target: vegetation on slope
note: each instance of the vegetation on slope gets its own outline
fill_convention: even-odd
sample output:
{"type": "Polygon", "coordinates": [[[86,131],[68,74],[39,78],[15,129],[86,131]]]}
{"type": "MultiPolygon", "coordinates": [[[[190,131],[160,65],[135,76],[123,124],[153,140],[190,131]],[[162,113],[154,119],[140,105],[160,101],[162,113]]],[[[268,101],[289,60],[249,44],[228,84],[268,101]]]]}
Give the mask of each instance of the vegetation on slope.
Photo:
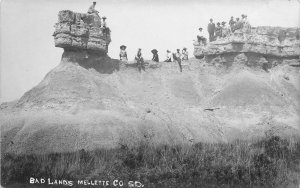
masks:
{"type": "MultiPolygon", "coordinates": [[[[236,141],[232,143],[215,144],[199,143],[188,146],[153,146],[146,142],[140,143],[136,148],[129,148],[124,145],[117,149],[87,151],[83,150],[71,153],[57,153],[41,155],[16,155],[8,154],[2,155],[1,162],[1,185],[12,185],[17,183],[21,185],[29,185],[29,177],[73,180],[75,181],[84,179],[93,180],[107,180],[111,182],[117,179],[124,182],[133,181],[138,181],[145,185],[144,187],[287,187],[300,184],[300,142],[294,142],[283,139],[277,136],[269,136],[262,140],[253,142],[245,141],[236,141]]],[[[124,188],[129,186],[124,184],[124,188]]]]}

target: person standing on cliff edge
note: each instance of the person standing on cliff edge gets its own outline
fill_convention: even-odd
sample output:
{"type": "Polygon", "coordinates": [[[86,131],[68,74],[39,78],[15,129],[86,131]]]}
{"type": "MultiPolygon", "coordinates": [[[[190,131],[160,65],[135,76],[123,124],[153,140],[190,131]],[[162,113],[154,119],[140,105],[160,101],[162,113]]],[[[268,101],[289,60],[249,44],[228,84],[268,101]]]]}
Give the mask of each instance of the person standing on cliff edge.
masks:
{"type": "Polygon", "coordinates": [[[141,72],[142,68],[145,72],[144,61],[144,60],[142,56],[141,49],[139,48],[137,53],[135,57],[135,58],[139,72],[141,72]]]}
{"type": "Polygon", "coordinates": [[[125,45],[121,45],[123,46],[120,46],[120,51],[119,56],[121,61],[125,62],[129,61],[128,60],[126,49],[127,47],[125,45]]]}
{"type": "Polygon", "coordinates": [[[89,14],[95,15],[94,16],[94,22],[95,22],[97,26],[101,27],[101,17],[99,15],[99,10],[98,12],[95,8],[96,4],[96,2],[93,2],[93,3],[89,8],[87,12],[89,14]]]}
{"type": "Polygon", "coordinates": [[[174,53],[173,55],[174,63],[176,61],[177,62],[179,66],[180,72],[182,72],[182,67],[181,63],[182,59],[181,61],[181,56],[182,56],[180,52],[180,49],[177,49],[177,53],[174,53]]]}
{"type": "Polygon", "coordinates": [[[209,40],[211,43],[214,39],[215,25],[213,22],[213,21],[212,17],[210,20],[210,24],[209,22],[207,29],[209,34],[209,40]]]}

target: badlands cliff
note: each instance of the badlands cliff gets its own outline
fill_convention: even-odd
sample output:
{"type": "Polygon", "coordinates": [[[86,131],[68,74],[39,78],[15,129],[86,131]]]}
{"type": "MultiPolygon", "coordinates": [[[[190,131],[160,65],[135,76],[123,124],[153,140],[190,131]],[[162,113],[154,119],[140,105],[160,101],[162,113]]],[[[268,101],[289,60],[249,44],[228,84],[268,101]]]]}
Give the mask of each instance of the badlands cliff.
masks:
{"type": "MultiPolygon", "coordinates": [[[[1,151],[13,153],[40,153],[73,151],[81,149],[90,150],[97,148],[111,148],[126,144],[133,145],[142,139],[155,144],[188,144],[200,142],[229,142],[235,139],[255,139],[268,134],[277,134],[294,138],[300,138],[299,114],[300,108],[299,67],[290,66],[288,60],[282,59],[283,55],[277,56],[278,52],[271,53],[264,51],[262,55],[271,55],[280,62],[276,66],[272,66],[266,71],[261,67],[253,67],[248,65],[251,59],[245,51],[245,44],[236,51],[234,45],[229,44],[229,49],[224,50],[224,45],[220,45],[216,42],[212,43],[209,48],[195,51],[195,56],[207,55],[208,59],[193,59],[183,62],[183,73],[179,72],[177,63],[161,63],[149,62],[145,72],[139,72],[136,67],[127,65],[106,55],[110,40],[110,35],[103,34],[103,30],[94,24],[94,20],[90,15],[75,13],[71,11],[60,11],[59,16],[59,21],[55,26],[54,39],[56,47],[60,47],[64,49],[61,61],[58,66],[51,70],[39,84],[27,92],[16,102],[4,103],[0,106],[1,144],[1,151]],[[230,50],[232,57],[227,59],[221,55],[230,50]],[[209,59],[209,55],[213,55],[214,64],[209,59]],[[232,66],[226,66],[221,62],[226,62],[232,66]]],[[[299,46],[287,47],[293,50],[292,57],[297,56],[299,46]]],[[[284,46],[281,53],[290,54],[284,46]]],[[[299,38],[294,41],[299,43],[299,38]]]]}
{"type": "Polygon", "coordinates": [[[300,54],[300,28],[286,28],[278,27],[260,26],[258,27],[252,27],[249,32],[244,32],[241,30],[237,30],[233,33],[228,36],[217,40],[210,43],[206,46],[201,45],[197,42],[194,43],[194,54],[196,58],[200,58],[205,57],[207,62],[211,62],[213,58],[219,57],[220,58],[224,58],[224,64],[230,65],[236,55],[243,53],[247,56],[247,65],[254,67],[261,67],[263,63],[266,63],[268,68],[275,66],[281,63],[285,60],[294,60],[298,62],[300,54]]]}

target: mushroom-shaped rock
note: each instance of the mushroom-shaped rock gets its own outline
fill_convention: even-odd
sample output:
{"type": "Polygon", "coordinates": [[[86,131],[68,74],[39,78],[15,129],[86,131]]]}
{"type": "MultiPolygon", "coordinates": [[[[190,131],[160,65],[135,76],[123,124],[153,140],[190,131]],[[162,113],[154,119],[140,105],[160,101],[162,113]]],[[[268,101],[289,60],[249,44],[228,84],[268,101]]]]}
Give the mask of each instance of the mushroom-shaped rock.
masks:
{"type": "Polygon", "coordinates": [[[85,50],[103,53],[106,54],[108,50],[108,46],[111,41],[110,33],[109,29],[99,26],[99,23],[97,21],[96,15],[84,13],[76,13],[69,10],[61,10],[58,15],[58,21],[55,25],[55,30],[53,34],[55,43],[55,46],[70,50],[85,50]]]}

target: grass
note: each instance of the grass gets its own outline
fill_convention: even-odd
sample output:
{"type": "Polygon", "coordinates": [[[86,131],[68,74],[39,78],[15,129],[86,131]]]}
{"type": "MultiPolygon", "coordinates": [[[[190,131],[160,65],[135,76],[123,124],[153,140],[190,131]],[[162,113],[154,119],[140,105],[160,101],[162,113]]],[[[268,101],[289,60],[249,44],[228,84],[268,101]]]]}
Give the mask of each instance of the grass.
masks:
{"type": "Polygon", "coordinates": [[[254,142],[244,141],[236,141],[232,143],[214,144],[202,143],[186,146],[169,146],[165,145],[159,146],[153,146],[146,142],[142,142],[137,146],[129,149],[126,145],[116,149],[87,151],[83,150],[71,153],[57,153],[41,155],[24,155],[2,154],[1,163],[1,185],[6,186],[17,184],[23,185],[29,184],[30,177],[75,180],[87,179],[96,180],[107,180],[112,181],[116,179],[126,182],[132,180],[142,182],[147,187],[292,187],[300,184],[300,142],[291,142],[276,136],[270,136],[259,141],[254,142]]]}

